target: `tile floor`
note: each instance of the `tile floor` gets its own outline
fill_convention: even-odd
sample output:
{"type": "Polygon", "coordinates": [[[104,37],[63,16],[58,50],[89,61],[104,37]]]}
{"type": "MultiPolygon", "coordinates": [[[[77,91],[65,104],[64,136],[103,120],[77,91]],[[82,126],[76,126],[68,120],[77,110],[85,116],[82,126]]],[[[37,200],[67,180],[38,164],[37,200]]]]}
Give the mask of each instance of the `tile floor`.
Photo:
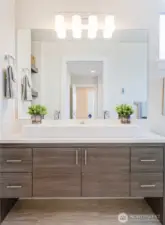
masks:
{"type": "Polygon", "coordinates": [[[147,204],[144,200],[20,200],[8,215],[2,225],[119,225],[123,224],[130,225],[145,225],[143,224],[152,225],[158,225],[160,224],[155,216],[147,204]],[[125,213],[121,218],[123,223],[119,222],[118,217],[119,213],[125,213]]]}

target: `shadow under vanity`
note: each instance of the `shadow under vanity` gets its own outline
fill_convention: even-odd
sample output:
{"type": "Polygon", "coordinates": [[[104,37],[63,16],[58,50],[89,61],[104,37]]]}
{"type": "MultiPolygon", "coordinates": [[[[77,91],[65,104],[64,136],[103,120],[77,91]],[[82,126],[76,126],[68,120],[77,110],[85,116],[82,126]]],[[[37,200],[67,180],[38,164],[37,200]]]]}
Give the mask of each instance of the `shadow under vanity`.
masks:
{"type": "Polygon", "coordinates": [[[165,160],[164,153],[164,143],[152,144],[147,143],[141,144],[137,143],[131,144],[111,144],[74,144],[45,144],[0,144],[0,171],[1,205],[1,220],[5,219],[4,218],[19,198],[61,198],[65,197],[94,198],[137,198],[141,197],[145,199],[158,217],[163,225],[165,225],[165,207],[164,164],[165,160]]]}

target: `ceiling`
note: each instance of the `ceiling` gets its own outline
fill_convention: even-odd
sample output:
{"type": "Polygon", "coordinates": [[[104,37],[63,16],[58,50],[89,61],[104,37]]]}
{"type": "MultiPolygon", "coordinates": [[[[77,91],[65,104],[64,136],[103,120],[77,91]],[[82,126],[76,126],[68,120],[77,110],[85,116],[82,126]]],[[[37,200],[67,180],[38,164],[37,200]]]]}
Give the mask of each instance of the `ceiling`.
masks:
{"type": "Polygon", "coordinates": [[[103,62],[99,61],[70,61],[72,62],[68,62],[67,65],[68,69],[68,73],[73,76],[90,76],[94,77],[103,75],[102,74],[103,64],[103,62]]]}
{"type": "MultiPolygon", "coordinates": [[[[113,34],[113,35],[112,39],[110,39],[111,41],[122,42],[147,42],[148,40],[148,34],[147,30],[142,30],[134,29],[136,30],[131,29],[133,30],[116,30],[113,34]]],[[[32,30],[32,41],[39,41],[52,42],[60,40],[58,39],[57,39],[55,31],[50,29],[36,29],[32,30]]],[[[97,41],[99,39],[104,40],[102,37],[102,32],[98,30],[98,34],[96,39],[97,41]]],[[[71,31],[68,31],[67,40],[73,40],[71,31]]],[[[82,37],[86,38],[87,36],[87,31],[85,31],[82,33],[82,37]]],[[[66,40],[65,38],[64,40],[66,40]]]]}

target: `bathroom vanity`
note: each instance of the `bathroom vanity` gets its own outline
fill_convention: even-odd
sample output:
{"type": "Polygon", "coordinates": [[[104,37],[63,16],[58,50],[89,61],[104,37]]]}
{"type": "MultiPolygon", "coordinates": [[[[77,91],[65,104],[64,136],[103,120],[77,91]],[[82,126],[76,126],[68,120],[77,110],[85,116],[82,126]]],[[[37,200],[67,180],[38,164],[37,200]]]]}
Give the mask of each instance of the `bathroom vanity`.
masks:
{"type": "Polygon", "coordinates": [[[137,198],[144,197],[163,224],[165,224],[165,220],[164,175],[164,161],[165,163],[164,151],[165,143],[143,143],[134,143],[78,143],[47,143],[43,141],[40,143],[31,142],[33,143],[20,143],[0,144],[0,171],[1,203],[1,211],[4,210],[4,205],[7,200],[9,202],[5,206],[7,212],[18,198],[90,198],[137,198]]]}

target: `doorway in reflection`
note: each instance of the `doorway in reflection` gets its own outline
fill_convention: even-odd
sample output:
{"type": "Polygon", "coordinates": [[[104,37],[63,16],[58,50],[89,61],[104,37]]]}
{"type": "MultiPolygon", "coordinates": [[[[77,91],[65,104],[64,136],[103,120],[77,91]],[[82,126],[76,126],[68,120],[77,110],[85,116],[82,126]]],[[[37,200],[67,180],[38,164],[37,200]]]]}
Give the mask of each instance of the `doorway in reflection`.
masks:
{"type": "Polygon", "coordinates": [[[101,100],[101,96],[100,96],[99,92],[101,92],[102,86],[102,70],[103,66],[101,61],[72,61],[67,63],[67,66],[70,83],[70,118],[73,119],[94,119],[98,117],[99,106],[101,105],[99,101],[101,100]]]}

